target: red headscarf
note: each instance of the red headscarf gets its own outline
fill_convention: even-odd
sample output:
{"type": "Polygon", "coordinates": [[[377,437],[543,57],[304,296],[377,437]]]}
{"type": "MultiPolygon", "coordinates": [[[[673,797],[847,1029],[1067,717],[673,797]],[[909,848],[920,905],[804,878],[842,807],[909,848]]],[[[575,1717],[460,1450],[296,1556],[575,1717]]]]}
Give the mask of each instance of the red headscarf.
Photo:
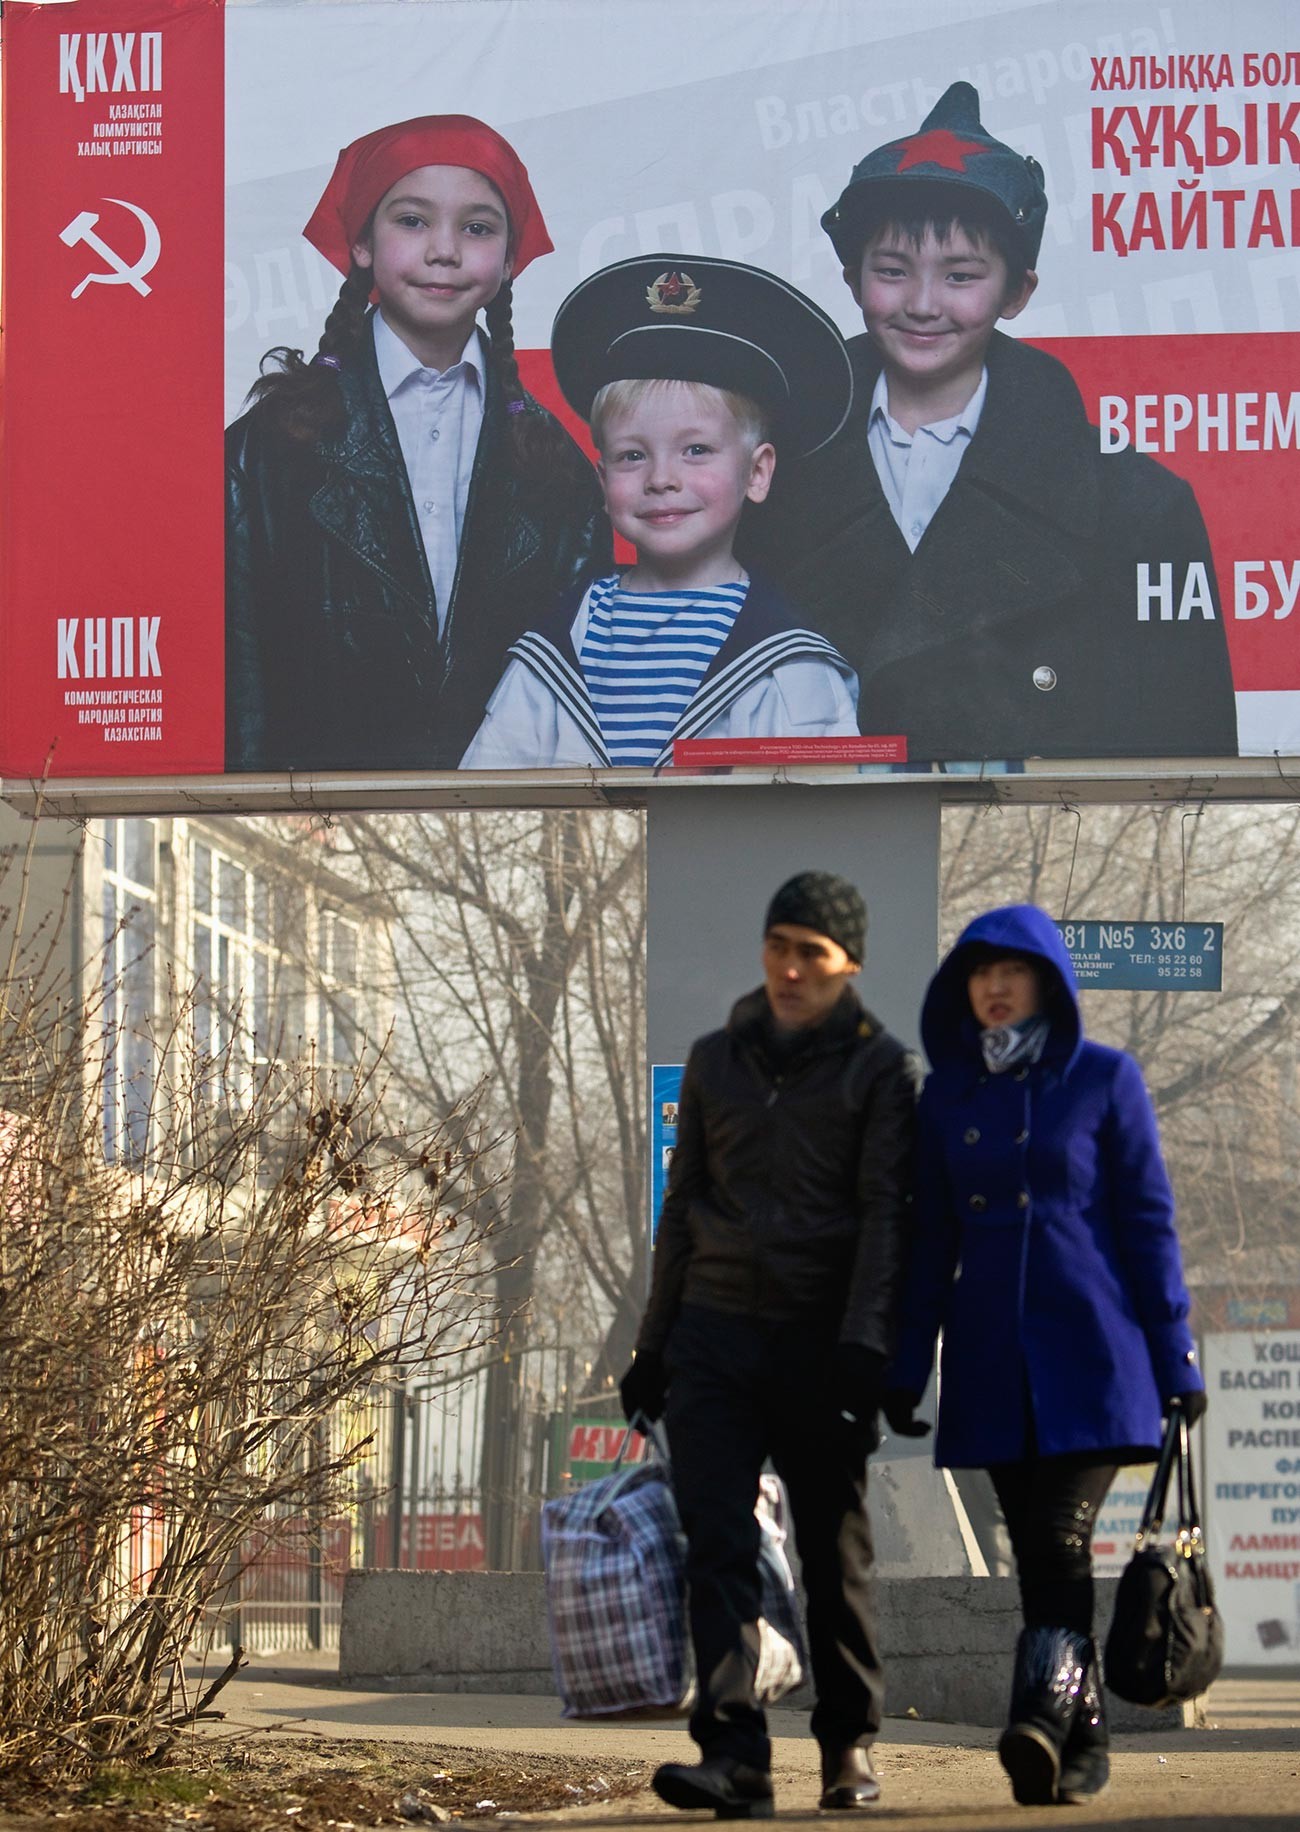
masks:
{"type": "Polygon", "coordinates": [[[493,184],[505,202],[509,218],[513,276],[519,275],[533,259],[553,249],[525,168],[506,140],[483,122],[461,114],[419,117],[374,131],[340,151],[333,174],[303,234],[344,275],[352,265],[352,248],[379,201],[403,175],[426,165],[459,166],[479,172],[493,184]]]}

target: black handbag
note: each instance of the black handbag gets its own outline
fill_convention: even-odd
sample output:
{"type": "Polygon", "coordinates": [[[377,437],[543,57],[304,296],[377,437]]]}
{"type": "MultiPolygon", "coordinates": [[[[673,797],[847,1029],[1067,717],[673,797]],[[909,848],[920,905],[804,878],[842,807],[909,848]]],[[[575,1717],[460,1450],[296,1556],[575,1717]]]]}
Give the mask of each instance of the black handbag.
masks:
{"type": "Polygon", "coordinates": [[[1121,1576],[1105,1650],[1105,1682],[1118,1696],[1138,1705],[1162,1707],[1195,1698],[1206,1691],[1220,1671],[1223,1660],[1223,1624],[1214,1602],[1198,1508],[1187,1421],[1180,1404],[1172,1405],[1157,1466],[1130,1561],[1121,1576]],[[1159,1544],[1172,1468],[1178,1468],[1179,1527],[1172,1545],[1159,1544]]]}

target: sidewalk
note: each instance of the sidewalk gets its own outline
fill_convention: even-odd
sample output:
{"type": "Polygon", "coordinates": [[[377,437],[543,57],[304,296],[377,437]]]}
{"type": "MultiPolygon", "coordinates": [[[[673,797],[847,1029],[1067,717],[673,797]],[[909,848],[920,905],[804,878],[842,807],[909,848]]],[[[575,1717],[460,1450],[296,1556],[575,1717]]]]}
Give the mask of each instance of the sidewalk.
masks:
{"type": "MultiPolygon", "coordinates": [[[[994,1753],[995,1731],[888,1718],[876,1752],[886,1797],[875,1818],[902,1822],[919,1832],[994,1832],[994,1828],[1085,1828],[1194,1827],[1196,1832],[1232,1832],[1248,1826],[1300,1827],[1300,1672],[1223,1679],[1211,1692],[1204,1730],[1123,1736],[1116,1740],[1112,1788],[1088,1808],[1021,1809],[1014,1807],[994,1753]]],[[[256,1660],[226,1687],[216,1703],[227,1712],[222,1733],[238,1728],[429,1744],[430,1748],[592,1756],[647,1764],[693,1758],[686,1730],[673,1723],[568,1724],[554,1699],[497,1695],[364,1692],[341,1689],[331,1655],[291,1655],[283,1663],[256,1660]]],[[[778,1816],[792,1825],[828,1823],[811,1810],[817,1796],[816,1755],[804,1714],[776,1709],[771,1714],[778,1816]]],[[[556,1816],[596,1825],[709,1824],[704,1816],[674,1814],[648,1792],[628,1801],[574,1808],[556,1816]]]]}

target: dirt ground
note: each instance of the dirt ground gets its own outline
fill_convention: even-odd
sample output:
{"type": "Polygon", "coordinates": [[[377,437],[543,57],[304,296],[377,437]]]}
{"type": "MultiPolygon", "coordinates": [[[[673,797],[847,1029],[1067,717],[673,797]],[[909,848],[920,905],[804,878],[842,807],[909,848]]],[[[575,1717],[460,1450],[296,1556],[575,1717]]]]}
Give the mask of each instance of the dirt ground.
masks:
{"type": "MultiPolygon", "coordinates": [[[[649,1778],[659,1761],[692,1759],[692,1746],[680,1723],[569,1724],[561,1721],[553,1698],[346,1691],[321,1660],[315,1670],[253,1665],[220,1696],[227,1718],[178,1752],[179,1762],[141,1783],[103,1775],[92,1788],[47,1795],[0,1794],[0,1832],[237,1832],[368,1832],[373,1826],[416,1827],[458,1819],[555,1819],[624,1831],[711,1824],[706,1815],[676,1815],[648,1791],[649,1778]]],[[[1223,1679],[1212,1691],[1202,1728],[1117,1737],[1112,1786],[1087,1808],[1016,1809],[994,1754],[994,1730],[888,1718],[877,1751],[885,1799],[869,1817],[914,1832],[978,1832],[1160,1828],[1174,1832],[1237,1832],[1241,1828],[1300,1828],[1300,1672],[1223,1679]]],[[[816,1812],[816,1752],[801,1713],[779,1710],[772,1714],[778,1819],[791,1826],[829,1820],[816,1812]]]]}
{"type": "Polygon", "coordinates": [[[358,1832],[375,1826],[424,1826],[465,1819],[495,1819],[640,1794],[648,1778],[646,1766],[596,1762],[552,1754],[485,1754],[464,1748],[279,1733],[205,1736],[183,1742],[165,1766],[145,1773],[110,1768],[83,1785],[32,1791],[16,1782],[0,1783],[0,1823],[16,1828],[59,1827],[60,1832],[272,1832],[358,1832]]]}

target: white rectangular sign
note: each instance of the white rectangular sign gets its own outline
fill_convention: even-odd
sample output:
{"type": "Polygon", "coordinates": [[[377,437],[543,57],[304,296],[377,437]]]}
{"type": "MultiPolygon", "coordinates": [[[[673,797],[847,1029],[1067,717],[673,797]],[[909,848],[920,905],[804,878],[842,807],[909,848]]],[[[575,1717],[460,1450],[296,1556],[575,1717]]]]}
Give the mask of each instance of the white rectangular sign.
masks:
{"type": "Polygon", "coordinates": [[[1204,1340],[1204,1364],[1210,1403],[1204,1427],[1208,1544],[1219,1605],[1225,1621],[1227,1665],[1293,1665],[1300,1661],[1300,1330],[1213,1333],[1204,1340]]]}

